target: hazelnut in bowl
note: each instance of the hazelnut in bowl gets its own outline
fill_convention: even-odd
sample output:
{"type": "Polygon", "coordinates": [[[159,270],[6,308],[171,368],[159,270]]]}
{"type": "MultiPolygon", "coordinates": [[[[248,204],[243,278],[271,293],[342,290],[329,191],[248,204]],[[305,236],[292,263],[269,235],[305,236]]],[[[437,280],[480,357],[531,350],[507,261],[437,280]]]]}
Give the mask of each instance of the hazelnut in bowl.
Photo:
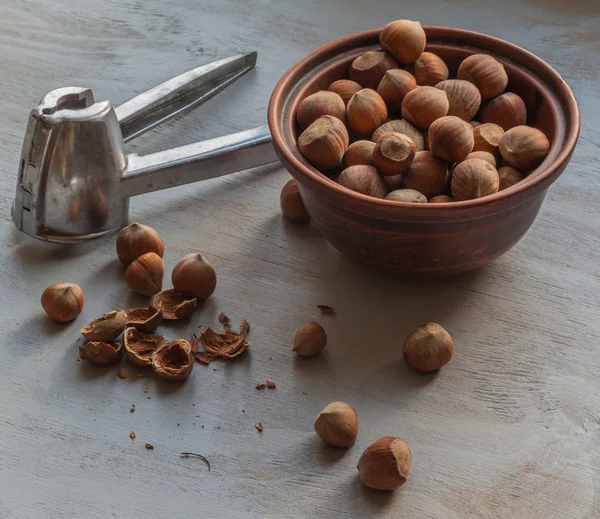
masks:
{"type": "Polygon", "coordinates": [[[350,35],[320,47],[295,64],[278,82],[269,103],[268,120],[277,155],[295,180],[312,223],[333,246],[352,259],[377,268],[393,270],[411,276],[433,277],[458,274],[482,267],[508,251],[524,236],[536,217],[549,187],[567,167],[578,138],[580,125],[578,105],[569,86],[551,66],[525,49],[491,36],[465,30],[433,26],[421,27],[418,22],[398,21],[381,28],[350,35]]]}

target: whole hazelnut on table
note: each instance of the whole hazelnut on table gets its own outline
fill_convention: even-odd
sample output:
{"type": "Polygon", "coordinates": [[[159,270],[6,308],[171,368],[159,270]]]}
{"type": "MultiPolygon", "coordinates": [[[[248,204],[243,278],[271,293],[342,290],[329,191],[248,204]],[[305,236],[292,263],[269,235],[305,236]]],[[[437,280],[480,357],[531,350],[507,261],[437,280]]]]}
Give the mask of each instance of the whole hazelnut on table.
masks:
{"type": "Polygon", "coordinates": [[[450,162],[459,162],[463,160],[472,152],[474,144],[473,129],[467,122],[455,116],[446,116],[440,118],[433,122],[429,129],[428,135],[429,147],[432,153],[436,156],[450,162]]]}
{"type": "Polygon", "coordinates": [[[199,253],[192,253],[187,255],[177,262],[172,273],[172,283],[175,290],[180,294],[186,297],[196,298],[204,300],[211,296],[215,290],[217,282],[217,278],[215,270],[211,264],[199,253]]]}
{"type": "Polygon", "coordinates": [[[283,186],[280,196],[280,205],[282,212],[287,219],[295,223],[302,223],[307,222],[310,218],[304,204],[295,179],[291,179],[283,186]]]}
{"type": "Polygon", "coordinates": [[[403,177],[402,186],[407,189],[412,189],[421,193],[428,199],[445,192],[448,186],[448,168],[446,162],[439,158],[435,157],[431,151],[422,151],[416,153],[414,160],[403,177]]]}
{"type": "Polygon", "coordinates": [[[314,423],[314,429],[318,436],[325,442],[333,447],[348,448],[354,444],[358,433],[358,417],[353,407],[346,403],[338,401],[328,404],[318,415],[314,423]]]}
{"type": "Polygon", "coordinates": [[[393,132],[383,134],[376,143],[373,153],[373,162],[377,169],[384,175],[396,175],[404,173],[409,167],[413,161],[416,151],[416,146],[413,140],[409,137],[401,133],[393,132]]]}
{"type": "Polygon", "coordinates": [[[499,179],[497,171],[492,165],[481,159],[470,159],[457,164],[452,173],[451,188],[452,195],[455,201],[461,201],[475,199],[495,193],[499,190],[499,179]]]}
{"type": "Polygon", "coordinates": [[[384,51],[369,51],[355,59],[350,66],[349,73],[350,80],[357,82],[365,88],[376,90],[387,70],[398,68],[398,64],[389,54],[384,51]]]}
{"type": "Polygon", "coordinates": [[[373,165],[373,151],[375,147],[375,142],[364,140],[359,140],[349,145],[343,157],[343,164],[345,168],[357,165],[373,165]]]}
{"type": "Polygon", "coordinates": [[[429,200],[429,203],[447,203],[454,202],[454,200],[452,197],[445,195],[439,195],[434,197],[429,200]]]}
{"type": "Polygon", "coordinates": [[[459,80],[465,80],[474,84],[480,90],[482,101],[486,101],[498,96],[503,93],[507,86],[508,82],[508,77],[503,65],[490,55],[482,54],[475,54],[466,58],[459,67],[457,75],[459,80]]]}
{"type": "Polygon", "coordinates": [[[498,144],[498,147],[503,159],[509,164],[522,171],[530,170],[539,166],[547,156],[550,148],[550,144],[544,133],[537,129],[527,126],[518,126],[509,130],[503,135],[498,144]]]}
{"type": "Polygon", "coordinates": [[[354,81],[347,79],[342,79],[334,82],[329,86],[328,90],[337,94],[341,97],[345,105],[347,105],[351,97],[357,92],[363,88],[360,84],[354,81]]]}
{"type": "Polygon", "coordinates": [[[511,187],[525,178],[525,177],[520,171],[515,168],[511,166],[506,166],[498,169],[499,181],[499,190],[501,191],[510,187],[511,187]]]}
{"type": "Polygon", "coordinates": [[[499,125],[505,132],[516,126],[525,125],[527,121],[527,111],[525,103],[517,94],[510,92],[506,92],[488,102],[481,107],[479,118],[482,123],[493,123],[499,125]]]}
{"type": "Polygon", "coordinates": [[[337,180],[340,185],[359,193],[377,198],[384,198],[388,191],[387,185],[382,176],[375,167],[358,165],[349,167],[342,171],[337,180]]]}
{"type": "Polygon", "coordinates": [[[330,91],[319,91],[305,98],[300,104],[297,111],[297,118],[298,124],[303,131],[320,117],[324,115],[330,115],[339,119],[345,122],[346,110],[345,103],[339,95],[330,91]]]}
{"type": "Polygon", "coordinates": [[[496,155],[498,151],[498,145],[501,138],[504,134],[504,130],[498,125],[491,123],[485,123],[487,124],[482,124],[473,128],[473,134],[474,142],[473,151],[485,151],[490,153],[496,155]]]}
{"type": "Polygon", "coordinates": [[[381,96],[390,112],[398,112],[401,110],[402,102],[406,94],[417,87],[416,79],[408,71],[400,69],[387,70],[377,87],[377,93],[381,96]]]}
{"type": "Polygon", "coordinates": [[[452,339],[450,335],[443,327],[436,323],[428,323],[413,331],[405,340],[403,347],[403,353],[404,359],[408,366],[419,372],[426,373],[438,370],[449,362],[452,357],[454,351],[454,347],[452,339]]]}
{"type": "Polygon", "coordinates": [[[132,291],[144,296],[150,296],[159,293],[162,288],[162,284],[164,273],[164,265],[160,255],[150,252],[142,255],[131,263],[130,263],[125,272],[125,279],[128,286],[132,291]]]}
{"type": "Polygon", "coordinates": [[[323,350],[327,343],[327,339],[325,331],[319,323],[314,322],[310,322],[304,324],[297,328],[292,337],[290,347],[295,353],[301,356],[313,356],[323,350]]]}
{"type": "Polygon", "coordinates": [[[353,95],[348,104],[347,109],[347,117],[349,126],[357,135],[362,136],[370,137],[374,131],[386,121],[387,117],[387,109],[385,103],[379,94],[373,90],[365,88],[353,95]]]}
{"type": "Polygon", "coordinates": [[[490,164],[495,167],[497,166],[497,162],[495,156],[492,154],[488,152],[482,151],[476,151],[471,153],[467,156],[465,160],[470,160],[468,159],[476,158],[484,160],[490,164]]]}
{"type": "Polygon", "coordinates": [[[448,97],[445,91],[433,87],[423,86],[410,91],[404,98],[402,105],[402,116],[411,124],[422,130],[427,130],[434,121],[447,114],[449,107],[448,97]]]}
{"type": "Polygon", "coordinates": [[[398,189],[389,193],[384,199],[398,202],[411,203],[427,203],[427,198],[421,193],[415,190],[411,189],[398,189]]]}
{"type": "Polygon", "coordinates": [[[400,119],[398,120],[392,120],[383,124],[375,130],[371,137],[371,142],[377,142],[382,135],[389,132],[395,132],[404,134],[411,138],[415,143],[416,151],[421,151],[425,150],[425,138],[422,132],[404,119],[400,119]]]}
{"type": "Polygon", "coordinates": [[[361,481],[367,486],[376,490],[393,490],[402,486],[407,480],[411,464],[411,453],[405,442],[398,437],[386,436],[375,441],[362,453],[357,466],[361,481]]]}
{"type": "Polygon", "coordinates": [[[347,130],[343,122],[339,119],[332,116],[326,115],[321,117],[314,122],[299,136],[298,141],[299,150],[306,159],[315,167],[324,170],[329,170],[339,165],[349,142],[349,138],[347,130]]]}
{"type": "Polygon", "coordinates": [[[423,86],[435,86],[448,78],[449,72],[447,65],[445,63],[440,57],[433,53],[429,52],[423,52],[419,58],[411,65],[408,70],[414,77],[418,85],[423,86]]]}
{"type": "Polygon", "coordinates": [[[384,27],[380,34],[380,44],[383,49],[387,51],[401,63],[407,65],[417,60],[424,50],[426,42],[426,35],[421,25],[418,21],[404,20],[397,20],[389,23],[384,27]]]}
{"type": "Polygon", "coordinates": [[[67,322],[72,320],[80,314],[84,305],[84,295],[82,290],[77,284],[65,282],[61,282],[52,285],[46,288],[42,294],[41,299],[41,303],[44,310],[51,319],[58,322],[67,322]]]}
{"type": "Polygon", "coordinates": [[[121,229],[117,237],[116,244],[116,250],[120,261],[126,266],[145,253],[152,252],[156,254],[162,258],[164,253],[164,244],[158,233],[152,228],[146,225],[135,223],[121,229]]]}
{"type": "Polygon", "coordinates": [[[477,113],[481,104],[481,95],[477,87],[469,81],[452,79],[443,81],[436,85],[436,88],[443,90],[447,93],[449,104],[448,115],[456,116],[466,121],[470,121],[477,113]]]}

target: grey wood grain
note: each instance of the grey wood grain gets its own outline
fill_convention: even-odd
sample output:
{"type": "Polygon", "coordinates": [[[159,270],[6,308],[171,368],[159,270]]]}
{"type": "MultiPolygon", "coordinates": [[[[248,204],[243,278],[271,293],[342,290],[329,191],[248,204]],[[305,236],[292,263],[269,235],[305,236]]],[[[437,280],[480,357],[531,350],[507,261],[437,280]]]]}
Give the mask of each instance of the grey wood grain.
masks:
{"type": "Polygon", "coordinates": [[[25,519],[205,517],[330,518],[519,518],[594,519],[600,516],[600,359],[599,336],[600,170],[597,159],[600,124],[598,68],[600,8],[595,0],[444,1],[440,0],[399,1],[138,0],[76,1],[4,0],[0,6],[2,61],[0,108],[0,239],[2,319],[0,323],[0,517],[25,519]],[[71,84],[92,87],[97,95],[119,102],[189,68],[235,52],[256,49],[260,53],[258,69],[191,114],[143,137],[129,150],[144,153],[263,124],[271,89],[289,66],[318,45],[351,32],[379,26],[393,18],[414,18],[426,23],[462,27],[496,35],[528,48],[556,67],[576,91],[583,115],[582,138],[569,168],[552,189],[534,226],[518,246],[485,270],[449,281],[426,283],[404,282],[348,262],[312,230],[284,223],[278,209],[278,192],[289,176],[280,168],[255,171],[132,199],[131,218],[155,227],[165,239],[167,272],[184,253],[199,250],[215,265],[219,278],[217,292],[187,324],[165,330],[170,338],[193,332],[199,324],[216,325],[219,312],[252,322],[251,349],[236,362],[197,367],[181,388],[159,382],[150,375],[139,379],[128,365],[126,381],[116,377],[117,366],[98,370],[77,361],[78,328],[107,310],[144,303],[128,292],[114,254],[114,237],[70,249],[36,242],[17,233],[9,217],[27,111],[50,89],[71,84]],[[414,454],[409,482],[398,492],[370,492],[358,481],[355,467],[362,448],[386,433],[404,437],[414,454]],[[422,377],[408,371],[401,360],[401,341],[411,329],[429,319],[446,325],[456,340],[456,357],[439,375],[422,377]],[[312,432],[313,418],[324,405],[339,398],[354,405],[361,423],[357,444],[347,452],[324,448],[312,432]],[[45,286],[64,279],[81,284],[86,294],[85,310],[71,326],[54,325],[43,315],[38,299],[45,286]],[[329,334],[329,346],[320,358],[296,359],[286,347],[293,329],[306,320],[320,320],[329,334]],[[200,452],[212,460],[211,473],[200,460],[178,458],[181,451],[200,452]],[[256,392],[253,385],[270,377],[278,382],[277,390],[256,392]],[[315,304],[334,305],[337,317],[320,316],[315,304]],[[258,420],[266,427],[261,435],[253,427],[258,420]]]}

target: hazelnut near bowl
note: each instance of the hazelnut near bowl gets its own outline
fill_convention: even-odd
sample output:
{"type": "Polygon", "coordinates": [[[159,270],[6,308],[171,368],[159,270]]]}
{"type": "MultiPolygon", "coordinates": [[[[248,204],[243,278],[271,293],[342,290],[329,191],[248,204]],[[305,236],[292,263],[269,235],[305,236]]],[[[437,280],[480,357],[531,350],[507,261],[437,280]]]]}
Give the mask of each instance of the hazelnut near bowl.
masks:
{"type": "MultiPolygon", "coordinates": [[[[480,54],[491,55],[504,66],[508,80],[506,91],[517,94],[524,102],[528,125],[543,131],[551,146],[545,159],[522,180],[495,193],[472,200],[458,201],[433,203],[409,203],[375,198],[346,188],[328,176],[338,174],[342,169],[321,172],[302,155],[297,144],[300,131],[296,124],[296,114],[301,101],[310,95],[327,88],[336,81],[347,78],[352,61],[370,51],[379,51],[381,29],[370,30],[341,38],[318,48],[293,65],[277,84],[269,103],[268,120],[275,148],[283,164],[295,179],[312,222],[331,244],[350,258],[374,267],[393,270],[409,276],[434,277],[457,274],[482,267],[505,253],[522,238],[534,221],[550,186],[566,168],[577,142],[580,126],[579,109],[571,89],[553,68],[537,56],[515,45],[491,36],[465,30],[425,25],[426,50],[442,58],[449,70],[448,78],[477,80],[478,66],[462,68],[461,77],[457,75],[459,67],[468,56],[480,54]]],[[[491,151],[481,145],[481,139],[475,135],[474,151],[491,151]]],[[[486,90],[482,104],[498,92],[486,90]]],[[[513,151],[507,148],[505,154],[513,151]]]]}

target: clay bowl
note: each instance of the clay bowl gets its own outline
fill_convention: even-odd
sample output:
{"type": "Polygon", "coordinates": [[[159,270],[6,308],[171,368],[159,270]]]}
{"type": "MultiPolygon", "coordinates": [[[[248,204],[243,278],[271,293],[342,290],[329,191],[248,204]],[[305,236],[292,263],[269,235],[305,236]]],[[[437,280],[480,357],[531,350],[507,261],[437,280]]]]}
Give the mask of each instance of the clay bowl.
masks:
{"type": "Polygon", "coordinates": [[[296,108],[306,96],[328,87],[333,81],[345,77],[351,61],[367,51],[377,48],[380,29],[362,32],[339,39],[320,47],[295,64],[279,81],[270,100],[268,120],[275,148],[283,164],[296,180],[313,223],[332,245],[349,257],[374,267],[395,270],[407,275],[430,277],[458,274],[484,266],[506,252],[522,238],[534,221],[549,187],[566,168],[578,139],[580,124],[578,105],[570,88],[558,73],[544,61],[520,47],[487,35],[452,28],[424,26],[427,36],[427,50],[438,54],[448,65],[451,77],[455,77],[460,62],[469,55],[476,53],[491,53],[504,64],[509,77],[508,90],[519,94],[527,105],[529,124],[543,130],[552,144],[546,160],[523,181],[508,189],[477,200],[438,204],[411,204],[375,199],[346,189],[310,165],[297,150],[296,140],[299,133],[295,123],[296,108]]]}

